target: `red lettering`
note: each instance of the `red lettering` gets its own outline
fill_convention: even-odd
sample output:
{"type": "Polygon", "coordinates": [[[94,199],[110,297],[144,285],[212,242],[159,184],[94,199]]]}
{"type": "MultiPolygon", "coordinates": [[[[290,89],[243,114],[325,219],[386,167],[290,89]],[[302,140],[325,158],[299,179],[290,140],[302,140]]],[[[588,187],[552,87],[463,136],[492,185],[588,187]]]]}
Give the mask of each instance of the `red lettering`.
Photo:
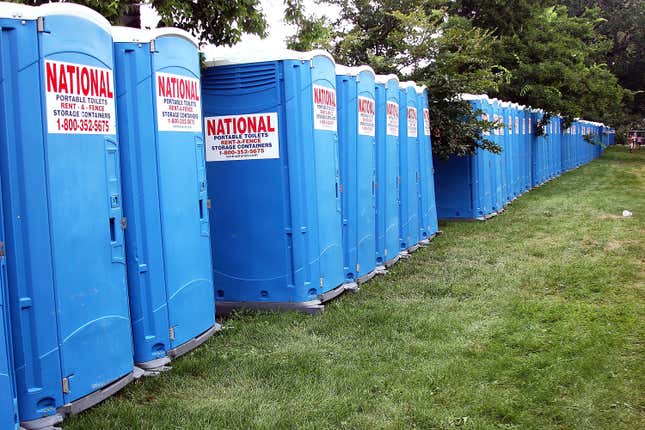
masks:
{"type": "Polygon", "coordinates": [[[52,63],[46,62],[46,70],[47,92],[58,92],[58,84],[56,68],[52,63]]]}
{"type": "Polygon", "coordinates": [[[216,132],[215,121],[211,120],[208,120],[206,125],[207,127],[207,135],[209,136],[214,135],[218,132],[216,132]]]}
{"type": "Polygon", "coordinates": [[[267,132],[267,127],[263,116],[262,115],[259,119],[258,126],[258,132],[267,132]]]}
{"type": "Polygon", "coordinates": [[[257,117],[251,117],[247,118],[247,132],[249,133],[253,133],[258,131],[257,126],[257,117]]]}

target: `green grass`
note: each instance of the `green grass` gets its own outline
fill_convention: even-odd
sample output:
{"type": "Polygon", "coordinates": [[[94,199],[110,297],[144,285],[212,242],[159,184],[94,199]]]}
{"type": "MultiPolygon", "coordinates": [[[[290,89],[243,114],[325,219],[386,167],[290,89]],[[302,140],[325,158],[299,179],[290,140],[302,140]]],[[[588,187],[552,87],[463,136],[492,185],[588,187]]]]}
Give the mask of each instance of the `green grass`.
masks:
{"type": "Polygon", "coordinates": [[[176,361],[170,373],[137,382],[94,409],[66,421],[64,429],[213,429],[228,428],[369,429],[448,428],[479,429],[632,429],[645,428],[645,243],[645,151],[632,155],[621,149],[611,149],[600,159],[528,193],[512,204],[505,213],[484,223],[450,222],[441,227],[446,234],[394,267],[387,276],[375,278],[354,295],[346,295],[332,302],[322,315],[242,312],[226,322],[224,330],[195,352],[176,361]],[[634,217],[622,218],[623,209],[632,210],[634,217]]]}

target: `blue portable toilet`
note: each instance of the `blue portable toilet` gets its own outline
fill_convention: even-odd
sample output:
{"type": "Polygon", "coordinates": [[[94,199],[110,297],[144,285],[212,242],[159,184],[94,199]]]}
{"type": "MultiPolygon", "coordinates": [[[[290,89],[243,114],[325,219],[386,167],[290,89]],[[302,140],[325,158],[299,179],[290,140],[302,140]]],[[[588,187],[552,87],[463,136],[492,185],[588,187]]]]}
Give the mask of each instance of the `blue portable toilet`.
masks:
{"type": "Polygon", "coordinates": [[[146,370],[158,368],[176,357],[197,347],[216,331],[210,248],[204,146],[202,134],[200,70],[197,44],[189,34],[179,29],[165,28],[149,31],[116,26],[113,30],[115,63],[116,98],[119,121],[124,213],[128,220],[126,251],[135,363],[146,370]]]}
{"type": "Polygon", "coordinates": [[[513,195],[515,199],[522,194],[522,164],[521,159],[522,157],[521,152],[522,150],[521,145],[520,122],[520,105],[517,103],[512,103],[512,110],[511,108],[513,125],[513,143],[514,151],[513,149],[514,181],[513,195]]]}
{"type": "Polygon", "coordinates": [[[521,132],[520,136],[521,170],[521,192],[524,193],[528,191],[531,187],[530,180],[530,138],[528,124],[528,111],[526,106],[520,104],[519,111],[521,132]]]}
{"type": "MultiPolygon", "coordinates": [[[[8,305],[8,292],[5,249],[4,220],[2,206],[2,178],[0,175],[0,428],[5,429],[18,430],[19,426],[17,397],[16,396],[12,350],[10,323],[8,305]]],[[[3,15],[8,12],[0,7],[0,28],[2,25],[3,15]]],[[[0,135],[0,138],[4,138],[4,135],[0,135]]]]}
{"type": "Polygon", "coordinates": [[[377,204],[376,217],[376,237],[377,241],[376,264],[389,267],[398,261],[400,257],[399,246],[399,113],[399,81],[396,75],[376,75],[376,151],[377,177],[376,200],[377,204]]]}
{"type": "Polygon", "coordinates": [[[580,157],[579,154],[580,150],[579,139],[580,126],[577,119],[572,123],[571,132],[572,155],[571,158],[571,169],[576,169],[579,165],[579,161],[580,157]]]}
{"type": "Polygon", "coordinates": [[[400,249],[403,253],[416,251],[420,246],[419,223],[419,211],[418,207],[419,197],[419,147],[418,124],[418,106],[415,82],[405,82],[400,84],[400,125],[399,129],[400,183],[400,249]]]}
{"type": "Polygon", "coordinates": [[[501,159],[502,186],[504,206],[511,202],[513,198],[512,193],[513,188],[512,173],[511,169],[512,169],[512,121],[510,117],[510,102],[499,101],[498,120],[503,126],[500,130],[500,144],[502,148],[501,159]]]}
{"type": "Polygon", "coordinates": [[[357,284],[344,280],[339,168],[338,161],[338,126],[335,63],[332,57],[324,51],[301,52],[282,51],[274,53],[262,52],[246,57],[234,52],[209,64],[202,76],[203,106],[205,121],[208,192],[212,203],[210,220],[214,281],[218,311],[228,312],[233,307],[288,308],[315,311],[322,309],[322,303],[349,289],[355,289],[357,284]]]}
{"type": "Polygon", "coordinates": [[[336,83],[338,103],[338,137],[343,235],[344,272],[347,280],[362,283],[372,278],[375,274],[376,265],[374,257],[376,253],[375,225],[376,221],[376,156],[375,152],[376,120],[375,79],[374,71],[369,66],[349,67],[336,65],[336,83]]]}
{"type": "Polygon", "coordinates": [[[0,173],[5,180],[2,194],[5,219],[7,273],[18,400],[23,427],[30,428],[47,426],[60,421],[62,415],[73,414],[90,407],[117,391],[135,377],[126,279],[118,144],[115,113],[111,27],[105,19],[90,9],[70,3],[42,5],[20,20],[3,20],[3,33],[12,37],[1,38],[2,74],[0,78],[0,173]]]}
{"type": "Polygon", "coordinates": [[[556,178],[559,174],[560,164],[561,145],[561,141],[559,133],[559,121],[557,116],[553,116],[551,119],[551,137],[550,142],[552,146],[552,159],[553,161],[551,170],[551,174],[552,178],[556,178]]]}
{"type": "MultiPolygon", "coordinates": [[[[503,211],[505,206],[504,194],[505,184],[505,178],[503,172],[503,153],[504,149],[503,134],[504,130],[503,127],[494,127],[491,135],[492,139],[501,149],[500,153],[490,155],[491,183],[493,194],[493,211],[498,213],[503,211]]],[[[498,126],[503,125],[503,120],[500,114],[500,100],[493,98],[489,100],[491,121],[498,126]]]]}
{"type": "Polygon", "coordinates": [[[562,119],[559,115],[553,116],[553,138],[551,141],[554,146],[554,151],[553,158],[555,163],[554,172],[555,177],[562,175],[562,119]]]}
{"type": "Polygon", "coordinates": [[[514,184],[513,179],[513,164],[512,160],[514,148],[512,144],[513,138],[513,128],[511,112],[511,103],[506,101],[500,102],[500,110],[501,120],[504,125],[503,132],[503,139],[504,151],[502,152],[503,160],[503,172],[505,179],[504,199],[506,204],[510,203],[514,198],[513,193],[514,184]]]}
{"type": "Polygon", "coordinates": [[[561,118],[561,143],[560,147],[561,153],[561,170],[563,174],[568,170],[568,143],[569,129],[564,127],[564,123],[561,118]]]}
{"type": "MultiPolygon", "coordinates": [[[[459,157],[452,155],[448,160],[436,160],[436,194],[438,215],[440,219],[473,219],[484,220],[494,215],[494,192],[491,179],[493,178],[490,171],[490,157],[496,155],[478,147],[476,155],[459,157]]],[[[481,118],[488,121],[490,109],[487,95],[462,94],[460,99],[469,101],[475,111],[482,110],[481,118]]],[[[490,138],[490,131],[483,131],[484,137],[490,138]]]]}
{"type": "Polygon", "coordinates": [[[552,173],[553,157],[552,150],[554,145],[552,143],[552,118],[547,122],[545,124],[545,162],[544,169],[545,167],[544,177],[544,181],[547,182],[552,178],[552,173]]]}
{"type": "Polygon", "coordinates": [[[542,118],[542,111],[539,109],[534,109],[532,113],[532,123],[533,121],[532,130],[533,134],[532,145],[532,186],[535,187],[540,185],[545,182],[546,178],[545,176],[546,168],[546,151],[545,138],[544,134],[537,134],[545,132],[538,130],[539,122],[542,118]]]}
{"type": "Polygon", "coordinates": [[[426,244],[435,236],[438,231],[438,225],[435,192],[434,170],[432,152],[429,105],[428,102],[428,89],[424,86],[415,86],[417,94],[418,110],[419,161],[419,209],[420,239],[422,244],[426,244]]]}

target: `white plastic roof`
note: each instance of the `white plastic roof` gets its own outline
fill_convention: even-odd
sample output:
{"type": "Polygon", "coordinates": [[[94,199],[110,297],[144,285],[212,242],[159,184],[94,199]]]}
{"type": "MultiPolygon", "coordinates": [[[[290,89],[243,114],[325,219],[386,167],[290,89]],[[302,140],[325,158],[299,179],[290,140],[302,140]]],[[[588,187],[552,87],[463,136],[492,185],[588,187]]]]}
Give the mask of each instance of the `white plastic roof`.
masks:
{"type": "Polygon", "coordinates": [[[416,82],[412,81],[403,81],[405,82],[400,82],[400,87],[405,89],[409,88],[413,88],[416,89],[416,82]]]}
{"type": "Polygon", "coordinates": [[[198,40],[186,31],[178,28],[172,27],[163,27],[150,30],[151,38],[153,40],[163,37],[170,36],[180,37],[185,39],[194,45],[198,48],[199,44],[198,40]]]}
{"type": "Polygon", "coordinates": [[[207,61],[206,65],[210,67],[215,66],[219,66],[256,63],[263,62],[285,60],[295,60],[308,61],[318,56],[323,56],[328,58],[335,64],[333,57],[327,51],[321,50],[314,50],[306,52],[302,52],[280,48],[274,49],[259,49],[252,52],[241,52],[236,48],[229,48],[217,57],[207,61]]]}
{"type": "Polygon", "coordinates": [[[335,67],[335,71],[337,75],[346,75],[351,76],[355,74],[353,73],[352,72],[352,68],[344,65],[336,64],[335,67]]]}
{"type": "Polygon", "coordinates": [[[353,67],[352,68],[353,72],[357,75],[363,72],[365,72],[369,73],[375,77],[376,75],[374,71],[370,66],[366,65],[359,65],[361,66],[353,67]]]}
{"type": "Polygon", "coordinates": [[[160,28],[149,30],[145,30],[127,27],[113,26],[112,29],[112,34],[114,42],[125,42],[148,43],[161,37],[171,36],[183,38],[197,47],[199,46],[198,41],[187,32],[179,28],[167,27],[160,28]]]}
{"type": "Polygon", "coordinates": [[[462,100],[497,100],[495,99],[489,99],[489,97],[485,94],[477,94],[463,93],[459,95],[462,100]]]}
{"type": "Polygon", "coordinates": [[[38,8],[22,4],[5,2],[0,2],[0,18],[32,20],[36,19],[39,15],[35,12],[39,9],[38,8]]]}
{"type": "Polygon", "coordinates": [[[415,88],[418,94],[423,94],[423,92],[428,88],[424,85],[415,85],[415,88]]]}
{"type": "Polygon", "coordinates": [[[113,42],[128,42],[145,43],[149,43],[151,39],[149,31],[127,27],[117,26],[113,26],[112,29],[113,42]]]}
{"type": "Polygon", "coordinates": [[[57,16],[75,16],[91,22],[104,29],[106,32],[111,33],[112,27],[108,21],[100,14],[92,9],[78,4],[64,2],[66,3],[49,3],[36,7],[36,17],[57,16]]]}
{"type": "Polygon", "coordinates": [[[376,75],[375,79],[377,83],[383,84],[387,84],[390,80],[395,80],[398,85],[399,81],[398,76],[394,74],[390,74],[386,75],[376,75]]]}
{"type": "Polygon", "coordinates": [[[363,72],[367,72],[371,74],[376,77],[374,70],[370,66],[364,65],[359,66],[355,67],[350,67],[342,65],[335,65],[336,74],[343,75],[353,76],[357,76],[363,72]]]}

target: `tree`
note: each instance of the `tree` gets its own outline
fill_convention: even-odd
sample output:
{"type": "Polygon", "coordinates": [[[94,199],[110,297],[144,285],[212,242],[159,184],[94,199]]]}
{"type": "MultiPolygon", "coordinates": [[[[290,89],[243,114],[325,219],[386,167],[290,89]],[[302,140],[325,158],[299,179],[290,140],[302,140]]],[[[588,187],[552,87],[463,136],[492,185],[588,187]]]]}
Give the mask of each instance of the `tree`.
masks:
{"type": "Polygon", "coordinates": [[[501,150],[497,145],[483,137],[482,130],[491,128],[492,123],[478,119],[478,112],[474,112],[468,102],[460,100],[458,94],[469,92],[484,92],[496,87],[505,74],[491,61],[494,38],[491,33],[472,26],[469,20],[456,16],[447,16],[447,2],[441,1],[397,0],[331,0],[323,2],[338,7],[341,12],[339,18],[332,22],[325,18],[305,16],[298,0],[287,3],[287,14],[298,15],[298,31],[290,42],[291,48],[328,48],[339,63],[350,65],[370,64],[378,74],[397,73],[402,80],[413,79],[429,88],[429,105],[434,152],[443,158],[451,154],[471,154],[481,147],[494,151],[501,150]],[[311,33],[316,23],[328,30],[311,33]],[[294,13],[289,11],[290,7],[301,8],[294,13]]]}
{"type": "MultiPolygon", "coordinates": [[[[262,37],[266,36],[266,21],[258,0],[151,0],[146,3],[151,4],[161,15],[161,26],[173,26],[181,28],[196,36],[201,42],[219,45],[231,45],[237,43],[244,33],[256,34],[262,37]]],[[[109,1],[95,0],[75,0],[75,2],[90,7],[105,16],[111,23],[139,27],[140,21],[139,6],[142,2],[134,0],[113,0],[109,1]]],[[[49,2],[46,0],[19,0],[18,2],[35,5],[49,2]]]]}
{"type": "Polygon", "coordinates": [[[511,79],[499,86],[498,97],[542,108],[552,114],[561,114],[565,120],[565,125],[576,117],[584,115],[588,119],[605,120],[605,113],[618,109],[625,93],[607,67],[606,57],[612,43],[594,30],[601,22],[598,9],[589,9],[580,17],[570,17],[565,6],[550,6],[537,11],[528,19],[520,32],[501,36],[498,42],[497,59],[509,72],[511,79]]]}
{"type": "Polygon", "coordinates": [[[631,128],[645,128],[645,3],[639,0],[564,0],[563,3],[569,6],[569,13],[574,16],[578,16],[584,13],[586,9],[596,7],[600,9],[602,17],[605,21],[598,26],[598,31],[612,41],[612,46],[608,53],[607,58],[608,67],[617,78],[620,85],[632,92],[624,98],[623,106],[621,110],[611,112],[606,115],[611,124],[617,125],[619,130],[624,133],[631,128]]]}

